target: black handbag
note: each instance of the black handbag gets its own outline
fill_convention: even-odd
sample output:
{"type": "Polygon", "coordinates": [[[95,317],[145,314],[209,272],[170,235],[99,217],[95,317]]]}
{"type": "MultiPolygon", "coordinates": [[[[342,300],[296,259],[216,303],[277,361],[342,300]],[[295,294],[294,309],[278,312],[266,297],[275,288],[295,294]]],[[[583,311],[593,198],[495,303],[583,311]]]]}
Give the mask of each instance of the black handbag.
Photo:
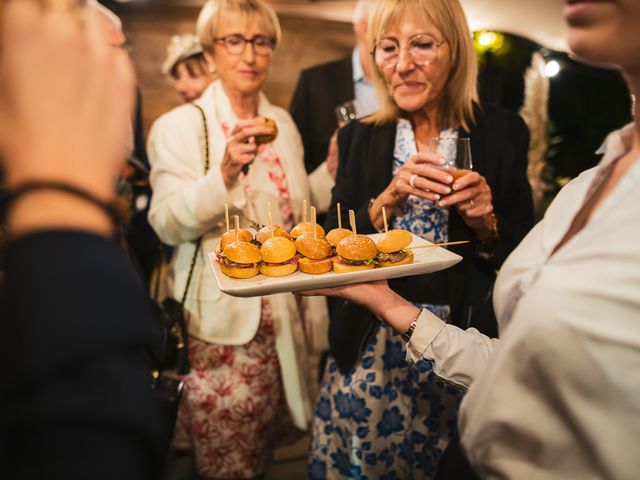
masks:
{"type": "Polygon", "coordinates": [[[152,301],[152,315],[156,322],[157,332],[157,339],[152,349],[152,356],[154,363],[154,370],[152,374],[155,379],[159,378],[163,372],[174,371],[179,375],[187,375],[190,370],[190,364],[188,356],[188,334],[184,306],[191,281],[200,245],[199,239],[194,252],[184,293],[180,302],[173,298],[166,298],[161,302],[157,301],[160,281],[157,277],[152,301]]]}
{"type": "MultiPolygon", "coordinates": [[[[200,248],[201,237],[196,242],[184,292],[180,301],[173,298],[166,298],[162,302],[158,301],[160,280],[157,276],[152,299],[152,312],[157,326],[157,340],[150,350],[154,365],[152,372],[152,384],[154,388],[170,386],[170,391],[165,394],[169,399],[175,396],[178,401],[182,385],[166,381],[165,372],[174,372],[179,376],[188,374],[190,370],[190,364],[188,354],[188,335],[187,324],[184,306],[188,293],[200,248]]],[[[209,144],[209,137],[205,113],[198,105],[193,104],[198,110],[202,117],[205,145],[205,159],[204,173],[208,172],[210,163],[209,144]]],[[[158,257],[158,267],[167,255],[168,248],[161,245],[161,251],[158,257]]]]}

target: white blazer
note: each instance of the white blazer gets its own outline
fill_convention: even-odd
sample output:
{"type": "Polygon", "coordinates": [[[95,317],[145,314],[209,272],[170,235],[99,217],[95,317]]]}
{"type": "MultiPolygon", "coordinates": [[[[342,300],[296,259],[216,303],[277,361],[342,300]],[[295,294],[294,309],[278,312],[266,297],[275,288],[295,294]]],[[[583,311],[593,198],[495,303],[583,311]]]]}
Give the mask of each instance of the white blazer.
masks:
{"type": "MultiPolygon", "coordinates": [[[[169,271],[167,289],[179,301],[183,295],[197,237],[203,237],[185,307],[189,313],[188,326],[191,335],[211,343],[230,345],[246,344],[256,335],[261,315],[261,298],[234,298],[220,291],[208,263],[207,254],[214,251],[225,228],[224,203],[229,205],[230,215],[239,214],[245,227],[250,219],[267,224],[267,202],[278,206],[278,198],[267,189],[261,187],[260,168],[250,168],[248,177],[252,195],[248,196],[239,182],[228,191],[224,183],[220,168],[226,145],[226,139],[219,118],[235,118],[220,81],[215,81],[195,103],[202,107],[206,114],[209,133],[210,170],[204,175],[204,135],[201,115],[192,104],[182,105],[161,116],[153,125],[149,136],[148,151],[151,167],[150,179],[153,193],[149,216],[150,223],[163,242],[176,246],[169,271]]],[[[325,348],[328,317],[324,298],[304,298],[305,322],[301,322],[294,296],[289,293],[269,296],[275,323],[277,349],[286,397],[295,425],[306,429],[312,413],[307,377],[307,350],[311,339],[317,348],[325,348]]],[[[328,206],[333,181],[327,172],[319,169],[308,178],[303,163],[303,149],[300,136],[288,112],[270,104],[264,95],[260,94],[258,114],[275,119],[279,133],[273,145],[278,154],[287,180],[295,220],[301,219],[303,200],[310,200],[323,209],[328,206]],[[310,180],[314,186],[319,198],[311,198],[310,180]]],[[[280,212],[274,208],[274,222],[281,223],[280,212]]]]}

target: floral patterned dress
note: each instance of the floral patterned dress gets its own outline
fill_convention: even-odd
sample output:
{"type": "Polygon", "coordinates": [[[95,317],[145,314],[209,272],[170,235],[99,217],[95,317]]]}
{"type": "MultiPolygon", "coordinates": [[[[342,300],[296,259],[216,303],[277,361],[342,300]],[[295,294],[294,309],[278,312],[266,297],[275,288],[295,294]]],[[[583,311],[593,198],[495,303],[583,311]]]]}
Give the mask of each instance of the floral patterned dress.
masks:
{"type": "MultiPolygon", "coordinates": [[[[462,394],[458,388],[433,374],[431,363],[425,360],[414,363],[406,362],[405,343],[393,329],[382,324],[374,329],[354,370],[348,375],[341,374],[333,357],[329,357],[315,413],[308,478],[313,480],[350,478],[359,479],[430,479],[434,476],[440,456],[451,438],[457,435],[457,410],[462,394]]],[[[442,242],[447,240],[448,210],[439,207],[433,202],[410,196],[399,214],[392,221],[393,228],[403,228],[430,241],[442,242]]],[[[393,168],[394,175],[409,157],[417,152],[411,123],[402,119],[397,123],[393,168]]],[[[420,305],[444,319],[448,318],[450,310],[449,305],[420,305]]],[[[456,136],[456,131],[443,131],[442,136],[456,136]]]]}
{"type": "MultiPolygon", "coordinates": [[[[174,447],[180,451],[193,451],[197,473],[206,478],[253,478],[265,472],[275,445],[292,441],[299,435],[290,418],[284,397],[276,345],[276,336],[270,303],[263,297],[260,325],[254,338],[247,344],[238,346],[213,344],[193,337],[189,338],[189,353],[191,372],[184,378],[185,386],[174,434],[174,447]]],[[[276,192],[285,228],[293,227],[293,215],[286,176],[277,153],[271,144],[261,146],[252,171],[264,172],[259,180],[276,192]]],[[[247,176],[241,175],[240,181],[248,197],[251,198],[251,185],[247,176]]],[[[226,135],[230,129],[227,123],[222,123],[226,135]]]]}

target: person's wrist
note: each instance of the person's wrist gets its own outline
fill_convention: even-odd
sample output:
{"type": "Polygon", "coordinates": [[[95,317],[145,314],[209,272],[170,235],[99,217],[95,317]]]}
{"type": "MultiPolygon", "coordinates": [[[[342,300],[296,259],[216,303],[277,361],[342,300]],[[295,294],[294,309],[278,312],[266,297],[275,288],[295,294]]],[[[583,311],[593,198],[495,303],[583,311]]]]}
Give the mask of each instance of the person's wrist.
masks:
{"type": "Polygon", "coordinates": [[[480,231],[476,235],[477,239],[482,242],[492,241],[497,240],[498,236],[498,223],[497,218],[493,212],[489,213],[491,214],[486,215],[482,218],[482,222],[480,231]]]}

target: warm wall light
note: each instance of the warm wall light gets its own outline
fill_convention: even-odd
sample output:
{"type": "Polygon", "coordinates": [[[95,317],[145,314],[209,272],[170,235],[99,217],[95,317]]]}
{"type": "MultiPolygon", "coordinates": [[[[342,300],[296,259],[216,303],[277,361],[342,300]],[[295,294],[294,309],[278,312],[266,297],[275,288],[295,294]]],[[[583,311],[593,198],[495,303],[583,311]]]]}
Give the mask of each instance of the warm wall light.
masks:
{"type": "Polygon", "coordinates": [[[497,36],[494,32],[486,31],[479,34],[478,39],[478,44],[483,47],[489,47],[494,44],[495,44],[497,40],[497,36]]]}
{"type": "Polygon", "coordinates": [[[559,62],[555,60],[552,60],[547,62],[544,66],[543,73],[545,76],[549,78],[554,77],[558,74],[561,69],[561,67],[559,62]]]}

